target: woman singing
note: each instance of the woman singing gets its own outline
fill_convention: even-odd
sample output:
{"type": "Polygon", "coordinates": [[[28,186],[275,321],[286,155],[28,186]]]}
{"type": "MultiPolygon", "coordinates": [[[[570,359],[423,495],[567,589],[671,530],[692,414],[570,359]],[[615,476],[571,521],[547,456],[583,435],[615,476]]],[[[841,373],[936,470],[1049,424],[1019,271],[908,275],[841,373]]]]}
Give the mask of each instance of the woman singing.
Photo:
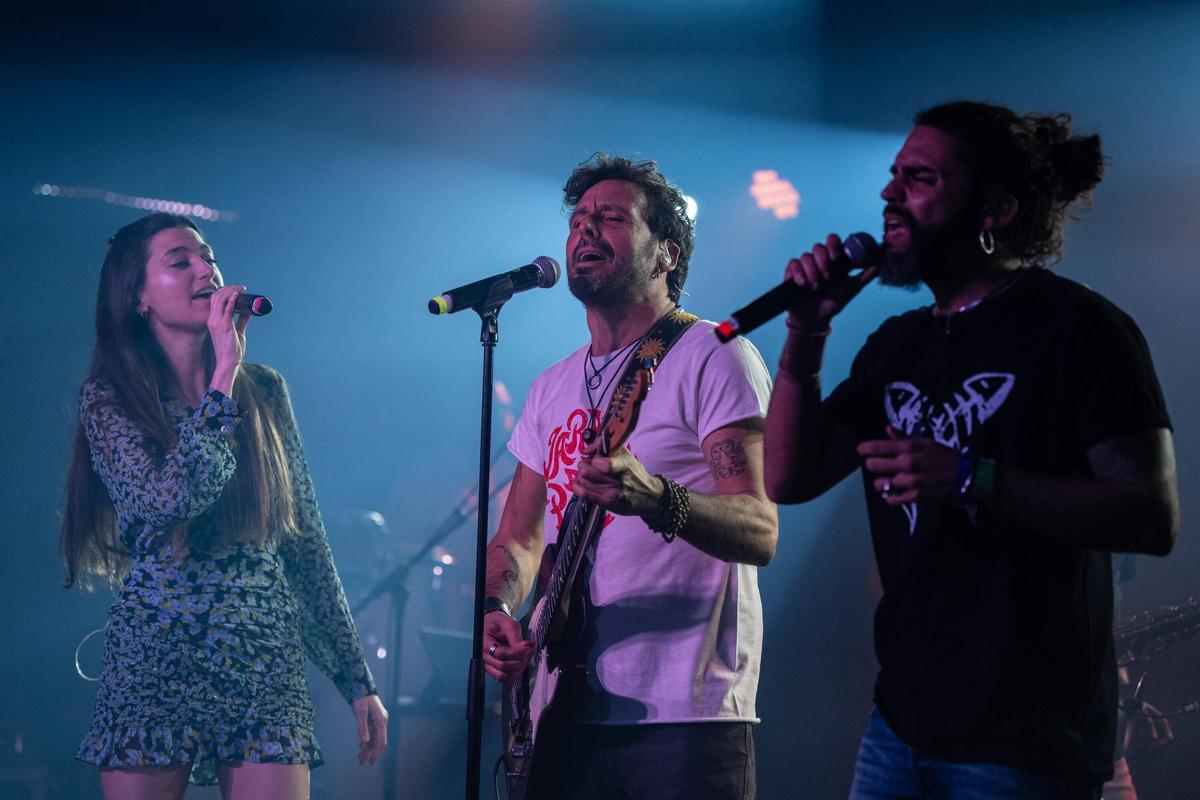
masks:
{"type": "Polygon", "coordinates": [[[79,427],[70,468],[62,540],[69,587],[86,572],[103,576],[121,588],[109,613],[103,670],[91,728],[75,757],[100,766],[102,788],[107,799],[181,798],[188,782],[219,784],[225,800],[294,800],[308,797],[310,768],[322,762],[305,675],[305,654],[334,681],[358,717],[359,761],[374,763],[386,744],[386,720],[332,560],[284,382],[275,370],[243,362],[249,316],[233,311],[242,286],[225,286],[210,247],[187,217],[154,213],[122,228],[112,239],[99,278],[94,356],[81,396],[79,427]]]}

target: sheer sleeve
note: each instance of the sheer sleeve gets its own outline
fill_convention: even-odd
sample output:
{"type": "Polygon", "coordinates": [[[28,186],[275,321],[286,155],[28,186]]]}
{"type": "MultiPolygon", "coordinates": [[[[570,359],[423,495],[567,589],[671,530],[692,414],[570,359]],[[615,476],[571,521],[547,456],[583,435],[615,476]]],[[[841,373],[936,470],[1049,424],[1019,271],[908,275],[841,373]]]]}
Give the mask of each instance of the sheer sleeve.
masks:
{"type": "Polygon", "coordinates": [[[279,373],[264,369],[264,382],[269,384],[272,412],[279,424],[291,476],[299,535],[283,537],[280,547],[288,582],[299,609],[301,635],[307,656],[333,681],[344,698],[349,702],[376,691],[330,550],[285,384],[279,373]]]}
{"type": "Polygon", "coordinates": [[[237,465],[227,439],[242,415],[235,401],[215,389],[210,389],[193,415],[180,422],[177,442],[160,455],[141,429],[126,415],[109,383],[98,379],[87,382],[81,393],[80,418],[89,444],[92,466],[104,484],[113,503],[122,530],[134,530],[140,525],[144,528],[134,546],[140,550],[154,549],[170,527],[193,518],[216,502],[237,465]]]}

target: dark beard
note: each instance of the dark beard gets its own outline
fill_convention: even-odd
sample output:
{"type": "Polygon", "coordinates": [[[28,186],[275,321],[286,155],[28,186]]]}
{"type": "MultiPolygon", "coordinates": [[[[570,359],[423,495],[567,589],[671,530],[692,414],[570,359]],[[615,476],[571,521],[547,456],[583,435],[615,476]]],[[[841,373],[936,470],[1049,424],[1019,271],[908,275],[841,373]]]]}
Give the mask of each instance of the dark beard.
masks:
{"type": "Polygon", "coordinates": [[[909,228],[911,242],[907,252],[899,254],[887,249],[878,277],[881,284],[913,290],[918,289],[922,283],[938,282],[953,276],[959,276],[978,267],[982,254],[971,229],[960,223],[952,223],[938,227],[921,229],[914,226],[909,228]]]}
{"type": "Polygon", "coordinates": [[[635,263],[629,265],[612,278],[596,275],[568,275],[568,287],[572,295],[586,307],[599,308],[619,307],[628,304],[635,294],[633,288],[639,280],[649,280],[653,278],[652,274],[656,247],[655,242],[649,242],[643,251],[634,256],[635,263]]]}
{"type": "Polygon", "coordinates": [[[620,279],[606,282],[602,275],[585,275],[568,276],[568,286],[570,293],[585,306],[595,308],[618,306],[625,303],[629,295],[629,288],[633,282],[633,275],[627,271],[620,279]]]}
{"type": "Polygon", "coordinates": [[[884,285],[903,288],[915,291],[921,284],[920,258],[916,245],[911,243],[909,249],[903,253],[897,253],[889,249],[885,251],[884,261],[880,268],[878,275],[879,282],[884,285]]]}

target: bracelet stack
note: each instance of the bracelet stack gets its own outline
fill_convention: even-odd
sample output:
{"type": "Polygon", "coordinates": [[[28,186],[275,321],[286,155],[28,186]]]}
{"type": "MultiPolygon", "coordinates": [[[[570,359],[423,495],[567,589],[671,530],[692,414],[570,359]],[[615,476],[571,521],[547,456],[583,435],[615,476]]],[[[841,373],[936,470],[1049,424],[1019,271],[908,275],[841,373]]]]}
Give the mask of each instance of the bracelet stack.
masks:
{"type": "Polygon", "coordinates": [[[664,488],[655,517],[645,519],[648,527],[662,536],[665,542],[671,542],[685,528],[690,509],[690,499],[687,489],[676,482],[659,474],[654,475],[663,482],[664,488]]]}

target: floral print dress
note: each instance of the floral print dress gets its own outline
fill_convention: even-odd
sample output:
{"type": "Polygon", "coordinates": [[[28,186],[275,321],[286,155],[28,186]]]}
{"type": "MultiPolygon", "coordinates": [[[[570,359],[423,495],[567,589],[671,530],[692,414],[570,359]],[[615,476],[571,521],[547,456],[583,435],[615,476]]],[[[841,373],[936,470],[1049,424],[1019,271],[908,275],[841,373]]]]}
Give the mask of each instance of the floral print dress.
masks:
{"type": "Polygon", "coordinates": [[[81,418],[91,451],[92,464],[113,500],[120,537],[134,562],[109,613],[103,669],[91,728],[75,757],[110,769],[191,763],[193,783],[216,783],[218,763],[263,762],[318,765],[323,761],[314,733],[314,713],[305,676],[305,655],[333,680],[348,703],[376,690],[332,560],[284,382],[278,373],[263,366],[246,364],[241,379],[257,381],[282,436],[292,480],[299,536],[269,536],[267,544],[224,543],[211,510],[237,466],[229,439],[243,412],[232,399],[211,388],[197,410],[172,397],[164,399],[164,409],[178,428],[178,443],[159,457],[152,456],[143,432],[124,414],[109,383],[89,380],[81,394],[81,418]],[[188,521],[187,551],[180,555],[172,542],[171,528],[188,521]]]}

